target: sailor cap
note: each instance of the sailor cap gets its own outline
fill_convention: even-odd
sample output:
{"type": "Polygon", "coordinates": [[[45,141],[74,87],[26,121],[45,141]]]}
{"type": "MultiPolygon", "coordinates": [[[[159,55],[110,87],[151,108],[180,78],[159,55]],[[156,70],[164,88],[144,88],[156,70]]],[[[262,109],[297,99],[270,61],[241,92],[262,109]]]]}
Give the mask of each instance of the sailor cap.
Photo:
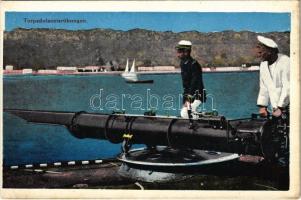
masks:
{"type": "Polygon", "coordinates": [[[263,36],[259,36],[261,35],[257,36],[258,41],[264,45],[271,48],[278,48],[278,46],[275,41],[269,38],[267,38],[263,36]]]}
{"type": "Polygon", "coordinates": [[[183,40],[179,41],[176,47],[176,49],[190,49],[192,45],[192,42],[187,40],[183,40]]]}

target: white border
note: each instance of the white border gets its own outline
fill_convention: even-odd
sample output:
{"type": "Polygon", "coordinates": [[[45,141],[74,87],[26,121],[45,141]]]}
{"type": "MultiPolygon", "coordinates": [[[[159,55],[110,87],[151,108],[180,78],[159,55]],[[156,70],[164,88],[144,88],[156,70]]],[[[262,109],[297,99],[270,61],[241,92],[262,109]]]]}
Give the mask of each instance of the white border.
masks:
{"type": "Polygon", "coordinates": [[[117,12],[121,11],[154,12],[161,12],[165,11],[172,12],[243,12],[291,12],[292,10],[296,10],[297,2],[295,1],[288,0],[286,1],[218,1],[212,2],[214,1],[120,1],[116,2],[112,1],[45,1],[8,1],[2,2],[5,11],[59,11],[69,12],[72,11],[96,12],[105,11],[113,11],[117,12]]]}
{"type": "MultiPolygon", "coordinates": [[[[291,73],[291,91],[295,91],[291,93],[291,129],[290,142],[291,152],[290,156],[292,161],[290,167],[290,190],[281,192],[267,191],[171,191],[150,190],[146,191],[118,190],[103,190],[89,189],[85,190],[75,189],[70,189],[66,190],[60,189],[52,190],[42,189],[1,189],[1,194],[2,198],[81,198],[93,198],[110,199],[114,198],[131,199],[135,198],[144,199],[156,198],[160,199],[191,199],[204,197],[207,198],[230,199],[237,198],[251,199],[260,198],[270,199],[279,198],[290,198],[295,199],[300,196],[300,132],[300,106],[299,45],[299,1],[184,1],[120,1],[116,2],[112,1],[76,1],[63,1],[55,2],[43,1],[45,2],[29,1],[20,2],[14,1],[8,1],[4,2],[0,2],[1,16],[1,25],[0,29],[1,45],[3,47],[3,31],[5,26],[4,19],[6,11],[60,11],[64,12],[73,11],[91,12],[112,11],[130,11],[145,12],[149,11],[154,12],[205,12],[291,12],[291,59],[292,64],[291,73]]],[[[3,67],[3,49],[1,48],[0,63],[3,67]]],[[[1,94],[1,110],[2,108],[2,84],[0,84],[1,94]]],[[[2,131],[2,115],[0,115],[0,127],[2,131]]],[[[1,71],[1,79],[2,77],[2,69],[1,71]]]]}

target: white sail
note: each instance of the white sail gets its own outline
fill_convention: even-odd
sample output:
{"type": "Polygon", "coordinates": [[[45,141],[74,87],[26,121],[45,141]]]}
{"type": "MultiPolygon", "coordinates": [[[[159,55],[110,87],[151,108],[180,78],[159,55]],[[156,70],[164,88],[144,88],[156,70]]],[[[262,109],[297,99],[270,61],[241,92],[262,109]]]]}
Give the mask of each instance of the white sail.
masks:
{"type": "Polygon", "coordinates": [[[134,58],[130,72],[133,73],[135,73],[136,72],[135,67],[135,60],[134,58]]]}
{"type": "Polygon", "coordinates": [[[126,68],[125,66],[125,71],[126,73],[129,72],[129,60],[127,58],[126,68]]]}
{"type": "Polygon", "coordinates": [[[127,58],[127,62],[125,70],[121,75],[124,79],[132,81],[137,81],[138,79],[138,78],[135,68],[135,60],[134,58],[133,62],[130,72],[129,69],[129,63],[127,58]]]}

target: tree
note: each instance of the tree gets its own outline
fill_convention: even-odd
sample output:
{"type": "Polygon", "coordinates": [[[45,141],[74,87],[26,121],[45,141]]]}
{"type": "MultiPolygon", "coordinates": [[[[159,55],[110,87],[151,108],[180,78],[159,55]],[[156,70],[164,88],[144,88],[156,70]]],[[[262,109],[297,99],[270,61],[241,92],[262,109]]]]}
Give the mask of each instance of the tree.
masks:
{"type": "Polygon", "coordinates": [[[148,59],[147,59],[143,61],[143,65],[147,67],[153,66],[152,65],[152,61],[148,59]]]}

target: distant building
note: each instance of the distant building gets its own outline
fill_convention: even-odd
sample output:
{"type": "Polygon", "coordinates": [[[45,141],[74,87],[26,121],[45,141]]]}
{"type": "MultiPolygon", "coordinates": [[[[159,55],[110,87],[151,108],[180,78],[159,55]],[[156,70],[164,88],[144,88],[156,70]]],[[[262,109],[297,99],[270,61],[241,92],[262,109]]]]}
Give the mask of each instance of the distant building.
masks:
{"type": "Polygon", "coordinates": [[[43,70],[38,70],[37,73],[40,74],[56,74],[57,72],[57,70],[51,70],[47,69],[49,70],[45,69],[41,69],[43,70]]]}
{"type": "Polygon", "coordinates": [[[258,63],[245,63],[240,66],[242,67],[246,67],[257,66],[261,65],[258,63]]]}
{"type": "Polygon", "coordinates": [[[72,73],[77,72],[77,67],[72,67],[62,66],[58,66],[57,68],[57,72],[60,73],[72,73]]]}
{"type": "Polygon", "coordinates": [[[142,66],[144,67],[140,66],[142,67],[138,67],[138,71],[174,71],[176,69],[175,66],[158,66],[148,67],[142,66]]]}
{"type": "Polygon", "coordinates": [[[101,67],[99,66],[87,66],[83,67],[79,67],[77,68],[77,72],[100,72],[101,71],[101,67]]]}
{"type": "Polygon", "coordinates": [[[6,65],[5,68],[5,70],[14,70],[14,66],[12,65],[6,65]]]}
{"type": "Polygon", "coordinates": [[[31,69],[23,69],[22,72],[22,74],[30,74],[34,71],[31,69]]]}

